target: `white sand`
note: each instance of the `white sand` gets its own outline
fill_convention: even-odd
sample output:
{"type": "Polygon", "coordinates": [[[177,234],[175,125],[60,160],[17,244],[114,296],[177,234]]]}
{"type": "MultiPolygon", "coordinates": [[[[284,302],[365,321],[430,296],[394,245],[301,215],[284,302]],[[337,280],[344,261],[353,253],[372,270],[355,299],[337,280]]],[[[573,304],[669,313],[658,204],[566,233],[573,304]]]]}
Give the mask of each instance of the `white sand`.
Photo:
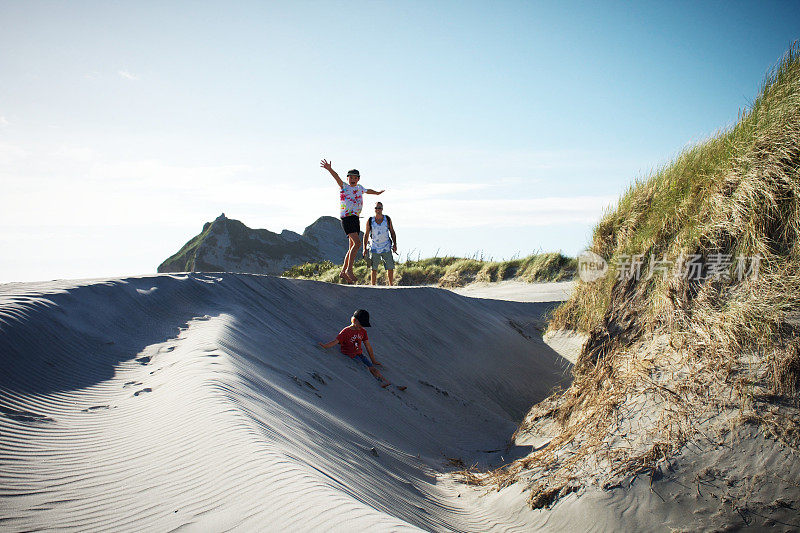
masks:
{"type": "MultiPolygon", "coordinates": [[[[460,288],[449,289],[459,294],[473,298],[488,299],[521,302],[560,302],[568,299],[574,290],[575,282],[530,283],[513,280],[494,283],[476,283],[460,288]]],[[[572,364],[576,361],[588,336],[572,331],[562,330],[544,333],[543,340],[547,345],[572,364]]],[[[540,332],[547,328],[544,321],[539,320],[536,325],[540,332]]]]}
{"type": "Polygon", "coordinates": [[[451,289],[452,291],[462,295],[477,298],[482,298],[521,302],[560,302],[566,300],[573,292],[575,282],[569,281],[565,282],[531,283],[513,280],[492,283],[474,283],[464,287],[451,289]]]}
{"type": "Polygon", "coordinates": [[[0,527],[15,530],[45,528],[138,530],[218,530],[231,528],[280,530],[451,529],[468,531],[527,529],[530,513],[521,497],[511,506],[488,506],[458,494],[470,491],[439,474],[453,469],[447,458],[489,467],[526,451],[507,448],[509,438],[529,406],[568,379],[567,364],[538,338],[525,336],[508,322],[525,323],[538,319],[551,304],[511,303],[487,307],[478,301],[433,288],[373,289],[258,276],[226,275],[163,275],[114,280],[0,285],[0,461],[0,527]],[[374,322],[369,334],[387,378],[409,386],[407,392],[381,389],[362,364],[315,344],[333,338],[358,306],[370,310],[374,322]]]}
{"type": "MultiPolygon", "coordinates": [[[[534,295],[513,288],[518,303],[482,297],[468,298],[440,289],[350,287],[261,276],[196,274],[148,276],[124,279],[0,285],[0,528],[13,531],[43,529],[145,531],[289,530],[340,531],[425,529],[439,531],[597,531],[737,528],[739,512],[716,510],[730,494],[752,499],[749,509],[775,508],[778,530],[790,530],[794,501],[780,498],[786,487],[770,479],[753,488],[768,463],[792,483],[800,482],[794,459],[770,452],[762,437],[748,436],[742,451],[730,444],[716,445],[705,454],[691,449],[675,460],[690,474],[650,483],[640,478],[611,491],[590,488],[562,498],[551,510],[529,510],[522,482],[489,494],[454,481],[449,458],[488,468],[527,454],[531,446],[509,444],[509,438],[530,406],[569,379],[570,364],[541,340],[542,317],[556,302],[536,302],[546,290],[528,285],[534,295]],[[370,310],[374,326],[368,331],[386,376],[409,390],[381,389],[362,364],[315,344],[333,338],[358,306],[370,310]],[[704,473],[710,459],[715,475],[702,488],[687,477],[704,473]],[[742,453],[756,457],[742,462],[742,453]]],[[[506,283],[496,290],[512,291],[506,283]]]]}

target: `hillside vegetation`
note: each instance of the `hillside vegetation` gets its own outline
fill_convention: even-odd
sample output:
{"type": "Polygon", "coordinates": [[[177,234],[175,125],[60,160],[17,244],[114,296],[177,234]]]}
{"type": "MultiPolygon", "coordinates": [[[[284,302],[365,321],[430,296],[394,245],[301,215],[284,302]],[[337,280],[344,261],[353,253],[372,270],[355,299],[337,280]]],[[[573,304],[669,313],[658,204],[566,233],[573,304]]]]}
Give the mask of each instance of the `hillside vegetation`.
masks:
{"type": "MultiPolygon", "coordinates": [[[[577,261],[560,253],[543,253],[505,261],[486,261],[475,258],[439,257],[414,260],[408,259],[404,263],[397,262],[395,266],[395,283],[402,286],[419,285],[437,285],[443,287],[459,287],[474,282],[493,282],[513,279],[529,282],[564,281],[573,279],[577,271],[577,261]]],[[[341,266],[329,261],[324,261],[296,266],[284,272],[283,276],[338,283],[342,282],[339,276],[341,266]]],[[[354,264],[354,273],[359,284],[370,284],[370,269],[361,258],[354,264]]],[[[382,265],[379,270],[379,283],[384,284],[387,276],[382,265]]]]}
{"type": "Polygon", "coordinates": [[[800,51],[795,43],[766,79],[757,98],[735,125],[684,152],[646,179],[637,180],[595,227],[591,251],[608,261],[607,276],[594,282],[578,282],[574,295],[554,312],[549,328],[578,330],[589,335],[574,369],[574,384],[533,408],[516,434],[518,440],[547,436],[549,444],[501,469],[489,473],[461,472],[466,481],[503,487],[516,480],[528,483],[531,506],[544,507],[587,484],[613,488],[632,476],[654,472],[690,442],[721,443],[740,426],[752,427],[797,453],[800,425],[797,407],[800,384],[800,134],[800,51]]]}

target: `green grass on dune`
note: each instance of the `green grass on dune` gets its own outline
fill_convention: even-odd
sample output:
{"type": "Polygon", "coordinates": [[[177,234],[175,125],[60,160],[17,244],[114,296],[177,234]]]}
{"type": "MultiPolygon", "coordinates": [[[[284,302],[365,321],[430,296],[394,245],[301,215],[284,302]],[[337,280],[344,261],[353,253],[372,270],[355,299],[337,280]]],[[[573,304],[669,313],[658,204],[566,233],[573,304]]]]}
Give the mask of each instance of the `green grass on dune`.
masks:
{"type": "MultiPolygon", "coordinates": [[[[624,304],[637,303],[637,321],[644,331],[658,329],[668,317],[698,315],[690,308],[709,299],[696,298],[701,291],[713,296],[719,324],[745,323],[751,343],[769,343],[780,329],[781,314],[799,302],[784,289],[796,281],[800,264],[800,173],[800,50],[795,44],[765,80],[758,97],[735,125],[686,150],[647,178],[635,181],[612,210],[608,211],[595,228],[591,250],[608,260],[613,272],[601,282],[578,284],[575,295],[555,312],[551,326],[589,332],[606,327],[611,314],[624,304]],[[732,264],[729,279],[695,282],[656,276],[623,289],[613,269],[623,255],[642,254],[645,268],[651,260],[700,254],[706,260],[713,254],[760,258],[760,282],[737,283],[732,264]],[[743,288],[757,285],[762,296],[749,299],[743,288]]],[[[733,345],[749,338],[734,339],[730,330],[725,335],[733,345]]]]}
{"type": "MultiPolygon", "coordinates": [[[[404,262],[395,262],[395,283],[402,286],[423,285],[437,285],[445,287],[458,287],[474,282],[492,282],[513,279],[529,282],[561,281],[573,279],[577,270],[577,261],[560,253],[543,253],[506,261],[487,261],[474,258],[462,258],[450,256],[419,259],[408,259],[404,262]]],[[[334,283],[342,282],[339,276],[341,265],[327,261],[316,263],[308,263],[296,266],[284,272],[284,276],[297,278],[312,279],[334,283]]],[[[370,271],[363,258],[354,263],[354,272],[359,284],[370,284],[370,271]]],[[[379,283],[384,284],[386,279],[385,271],[382,265],[379,270],[379,283]]]]}

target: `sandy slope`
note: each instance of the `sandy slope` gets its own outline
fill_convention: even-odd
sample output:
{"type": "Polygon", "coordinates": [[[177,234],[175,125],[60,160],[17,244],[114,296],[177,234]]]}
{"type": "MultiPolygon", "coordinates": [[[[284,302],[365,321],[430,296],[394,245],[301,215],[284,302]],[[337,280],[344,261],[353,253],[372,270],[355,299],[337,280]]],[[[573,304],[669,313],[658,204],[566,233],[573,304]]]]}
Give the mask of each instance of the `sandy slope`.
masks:
{"type": "Polygon", "coordinates": [[[451,289],[452,291],[465,296],[519,302],[560,302],[566,300],[573,292],[575,282],[569,281],[562,282],[532,283],[515,280],[506,280],[506,281],[487,283],[474,283],[463,287],[451,289]]]}
{"type": "MultiPolygon", "coordinates": [[[[541,340],[542,315],[554,305],[552,294],[566,288],[503,284],[467,288],[474,298],[432,288],[389,288],[350,287],[261,276],[192,274],[67,282],[0,285],[0,529],[14,531],[45,529],[144,531],[305,530],[606,531],[800,530],[797,518],[800,471],[794,452],[745,424],[723,433],[703,420],[703,436],[649,475],[633,476],[617,487],[588,486],[559,500],[551,509],[528,509],[524,481],[497,491],[469,487],[453,480],[451,459],[484,467],[498,466],[548,442],[547,434],[522,434],[513,445],[508,440],[529,407],[569,376],[569,363],[541,340]],[[369,333],[388,379],[408,385],[408,391],[382,390],[362,365],[315,344],[333,337],[357,306],[371,310],[374,326],[369,333]]],[[[574,339],[568,338],[553,346],[574,348],[574,339]]]]}
{"type": "Polygon", "coordinates": [[[505,302],[468,298],[433,288],[390,289],[351,287],[259,276],[197,275],[0,285],[0,528],[15,530],[46,528],[138,530],[280,529],[307,530],[526,530],[540,518],[525,507],[520,487],[503,492],[502,501],[484,497],[440,473],[452,470],[448,457],[487,467],[527,452],[528,447],[507,448],[508,439],[527,409],[567,377],[569,364],[535,336],[542,314],[554,304],[505,302]],[[408,385],[408,391],[382,390],[362,365],[314,344],[334,337],[357,306],[372,312],[371,339],[389,380],[408,385]]]}
{"type": "MultiPolygon", "coordinates": [[[[520,302],[560,302],[568,299],[574,289],[575,282],[530,283],[514,280],[489,283],[475,283],[460,288],[450,289],[458,294],[475,298],[491,299],[520,302]]],[[[542,339],[551,348],[571,363],[575,363],[588,336],[572,331],[546,332],[542,339]]],[[[537,324],[541,330],[546,329],[545,321],[541,321],[537,324]]]]}

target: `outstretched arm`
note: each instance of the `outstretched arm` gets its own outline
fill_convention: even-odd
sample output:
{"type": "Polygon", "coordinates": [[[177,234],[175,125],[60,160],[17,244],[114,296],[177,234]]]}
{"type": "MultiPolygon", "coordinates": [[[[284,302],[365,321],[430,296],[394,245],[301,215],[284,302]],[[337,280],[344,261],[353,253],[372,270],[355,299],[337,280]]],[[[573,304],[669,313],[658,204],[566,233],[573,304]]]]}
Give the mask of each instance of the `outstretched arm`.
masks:
{"type": "Polygon", "coordinates": [[[384,190],[376,191],[372,189],[366,189],[365,193],[370,194],[379,195],[386,191],[384,190]]]}
{"type": "Polygon", "coordinates": [[[332,167],[332,163],[322,158],[321,163],[321,167],[329,171],[329,172],[333,177],[341,189],[344,185],[344,183],[341,179],[336,171],[334,171],[332,167]]]}
{"type": "Polygon", "coordinates": [[[324,343],[320,342],[317,344],[323,348],[329,348],[339,343],[338,339],[335,339],[327,343],[324,343]]]}

